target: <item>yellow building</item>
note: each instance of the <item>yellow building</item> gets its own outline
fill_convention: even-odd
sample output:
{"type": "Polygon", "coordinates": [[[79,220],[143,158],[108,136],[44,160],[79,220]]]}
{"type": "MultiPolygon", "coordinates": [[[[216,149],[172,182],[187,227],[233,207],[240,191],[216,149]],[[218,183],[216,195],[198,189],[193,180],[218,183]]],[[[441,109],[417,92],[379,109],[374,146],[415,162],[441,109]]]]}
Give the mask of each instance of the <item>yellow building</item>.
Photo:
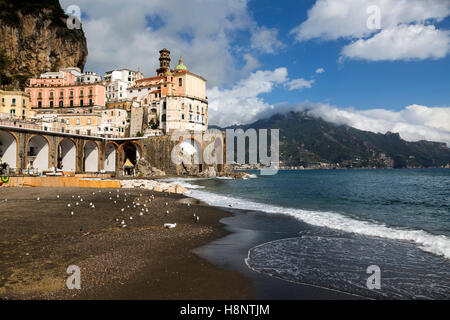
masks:
{"type": "Polygon", "coordinates": [[[65,114],[57,114],[57,131],[68,133],[86,135],[90,136],[93,135],[97,135],[98,129],[102,122],[102,117],[100,113],[92,113],[78,114],[69,113],[65,114]]]}
{"type": "Polygon", "coordinates": [[[31,108],[30,95],[22,91],[8,91],[0,90],[0,117],[12,117],[20,119],[30,119],[34,114],[31,108]]]}

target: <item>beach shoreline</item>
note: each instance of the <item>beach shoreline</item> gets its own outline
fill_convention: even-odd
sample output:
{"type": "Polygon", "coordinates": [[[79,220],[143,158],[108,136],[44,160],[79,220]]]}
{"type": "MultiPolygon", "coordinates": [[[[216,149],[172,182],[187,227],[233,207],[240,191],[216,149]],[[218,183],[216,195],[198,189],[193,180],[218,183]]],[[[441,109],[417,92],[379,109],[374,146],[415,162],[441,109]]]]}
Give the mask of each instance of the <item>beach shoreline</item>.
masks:
{"type": "Polygon", "coordinates": [[[193,250],[227,234],[219,220],[230,214],[216,208],[203,205],[199,201],[180,195],[160,193],[143,189],[120,189],[117,197],[117,189],[67,188],[2,188],[0,194],[0,282],[0,299],[166,299],[170,300],[251,299],[253,295],[250,283],[238,272],[221,269],[194,254],[193,250]],[[69,264],[79,266],[81,275],[81,290],[69,290],[65,283],[70,275],[66,271],[69,264]],[[150,200],[153,194],[154,199],[146,205],[150,213],[139,214],[145,200],[150,200]],[[127,208],[124,214],[119,210],[125,206],[125,197],[128,205],[139,202],[138,208],[127,208]],[[164,229],[164,223],[176,223],[175,229],[164,229]],[[121,228],[121,220],[126,221],[127,227],[121,228]],[[196,223],[193,214],[200,217],[200,222],[196,223]],[[95,209],[91,208],[90,203],[95,204],[95,209]]]}

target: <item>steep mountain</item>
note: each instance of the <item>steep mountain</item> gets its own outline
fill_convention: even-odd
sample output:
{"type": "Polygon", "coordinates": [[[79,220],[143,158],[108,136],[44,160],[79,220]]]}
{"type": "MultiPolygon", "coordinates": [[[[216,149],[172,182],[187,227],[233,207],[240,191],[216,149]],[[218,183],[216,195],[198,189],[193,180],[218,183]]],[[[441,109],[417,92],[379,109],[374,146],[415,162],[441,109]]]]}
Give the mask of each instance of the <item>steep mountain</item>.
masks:
{"type": "Polygon", "coordinates": [[[311,116],[308,111],[274,115],[267,119],[260,120],[248,125],[229,127],[234,129],[239,128],[246,130],[250,128],[259,129],[280,129],[280,159],[283,166],[325,167],[329,168],[338,167],[386,168],[425,167],[441,167],[450,164],[450,150],[445,143],[431,142],[427,141],[409,142],[402,139],[399,134],[393,133],[380,134],[356,129],[346,125],[339,125],[327,122],[320,118],[311,116]]]}
{"type": "Polygon", "coordinates": [[[86,40],[82,29],[69,29],[66,23],[67,17],[60,5],[58,0],[42,0],[38,1],[28,0],[0,0],[0,85],[23,86],[28,76],[38,76],[41,72],[54,71],[60,68],[74,66],[84,68],[88,52],[86,40]]]}

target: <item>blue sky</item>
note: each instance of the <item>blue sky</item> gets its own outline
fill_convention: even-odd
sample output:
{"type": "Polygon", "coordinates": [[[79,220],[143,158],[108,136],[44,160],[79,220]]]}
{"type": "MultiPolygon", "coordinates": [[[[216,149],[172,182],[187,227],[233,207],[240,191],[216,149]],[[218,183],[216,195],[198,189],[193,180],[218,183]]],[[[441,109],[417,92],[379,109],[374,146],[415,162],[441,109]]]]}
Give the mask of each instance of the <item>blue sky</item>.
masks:
{"type": "Polygon", "coordinates": [[[202,75],[208,80],[209,122],[223,126],[251,122],[279,112],[308,109],[328,121],[347,124],[363,130],[384,133],[388,131],[399,132],[403,138],[410,140],[426,139],[450,143],[450,4],[448,0],[301,0],[295,1],[243,0],[197,0],[193,1],[171,0],[60,0],[62,8],[77,4],[81,10],[83,27],[87,37],[89,53],[86,69],[102,73],[108,70],[125,67],[143,71],[146,76],[153,76],[158,65],[158,51],[165,46],[172,51],[172,68],[176,65],[179,56],[183,56],[184,62],[192,72],[202,75]],[[369,28],[369,23],[378,23],[376,28],[369,28]]]}
{"type": "MultiPolygon", "coordinates": [[[[331,103],[344,107],[352,106],[359,109],[384,108],[399,110],[411,104],[419,104],[431,106],[450,106],[450,54],[446,58],[434,60],[432,59],[408,61],[387,61],[373,62],[348,60],[342,63],[337,62],[343,46],[349,42],[348,40],[325,41],[315,40],[299,43],[294,43],[290,31],[301,22],[307,20],[307,12],[314,4],[316,0],[294,1],[280,1],[258,0],[249,3],[249,10],[256,21],[262,25],[279,30],[279,39],[288,46],[275,55],[263,55],[260,59],[261,65],[269,69],[288,66],[290,76],[316,79],[316,83],[309,89],[304,89],[300,91],[290,91],[283,88],[265,95],[266,100],[270,103],[276,103],[282,101],[292,103],[305,100],[331,103]],[[315,69],[322,67],[327,71],[320,75],[315,75],[315,69]]],[[[442,29],[450,30],[450,17],[435,25],[442,29]]]]}

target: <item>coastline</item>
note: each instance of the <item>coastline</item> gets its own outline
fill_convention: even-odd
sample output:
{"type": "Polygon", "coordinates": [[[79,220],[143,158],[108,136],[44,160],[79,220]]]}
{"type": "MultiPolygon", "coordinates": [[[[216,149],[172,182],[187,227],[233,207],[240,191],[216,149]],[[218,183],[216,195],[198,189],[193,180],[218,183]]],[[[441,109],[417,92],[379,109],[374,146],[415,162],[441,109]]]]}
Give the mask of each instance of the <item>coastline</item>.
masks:
{"type": "Polygon", "coordinates": [[[120,189],[120,199],[127,197],[128,204],[134,200],[150,199],[151,195],[156,195],[149,208],[152,213],[139,216],[136,210],[128,215],[119,214],[121,205],[115,204],[109,198],[117,195],[117,189],[106,189],[98,190],[89,188],[6,188],[0,194],[0,200],[8,199],[8,203],[0,202],[0,256],[4,257],[0,263],[0,299],[108,299],[203,300],[280,299],[335,299],[344,300],[361,299],[361,297],[306,284],[292,283],[252,271],[244,264],[249,248],[280,236],[246,228],[245,221],[249,213],[241,210],[214,207],[188,196],[150,191],[143,189],[120,189]],[[68,290],[66,285],[68,265],[79,265],[81,273],[81,290],[68,290]],[[79,195],[84,199],[84,204],[72,217],[66,203],[74,203],[79,195]],[[117,218],[126,220],[131,214],[134,221],[127,221],[127,228],[121,228],[117,218]],[[177,222],[177,227],[169,230],[164,228],[162,224],[177,222]],[[194,213],[201,218],[197,224],[192,217],[194,213]],[[95,210],[87,206],[91,201],[97,206],[95,210]],[[166,208],[171,212],[165,215],[166,208]]]}
{"type": "Polygon", "coordinates": [[[149,207],[150,213],[139,216],[136,210],[132,213],[120,214],[120,206],[109,200],[109,192],[116,196],[117,189],[97,190],[82,188],[1,188],[0,199],[9,201],[0,203],[0,285],[0,299],[189,299],[231,299],[253,299],[252,289],[248,280],[236,271],[224,270],[195,255],[191,251],[227,234],[219,220],[230,214],[216,208],[202,205],[196,200],[180,195],[160,193],[142,189],[120,189],[120,199],[127,198],[129,204],[133,199],[144,198],[149,199],[152,194],[156,196],[149,207]],[[68,290],[66,286],[67,275],[66,270],[69,265],[79,265],[81,273],[81,290],[68,290]],[[126,219],[131,214],[134,220],[127,220],[128,228],[121,228],[116,219],[126,219]],[[73,195],[82,197],[84,202],[75,209],[73,195]],[[177,228],[165,229],[163,224],[177,222],[177,228]],[[199,223],[194,222],[193,213],[200,217],[199,223]],[[95,210],[87,206],[89,202],[95,203],[95,210]],[[72,202],[72,209],[66,206],[72,202]],[[74,215],[69,215],[73,209],[74,215]],[[167,216],[166,209],[170,212],[167,216]]]}

